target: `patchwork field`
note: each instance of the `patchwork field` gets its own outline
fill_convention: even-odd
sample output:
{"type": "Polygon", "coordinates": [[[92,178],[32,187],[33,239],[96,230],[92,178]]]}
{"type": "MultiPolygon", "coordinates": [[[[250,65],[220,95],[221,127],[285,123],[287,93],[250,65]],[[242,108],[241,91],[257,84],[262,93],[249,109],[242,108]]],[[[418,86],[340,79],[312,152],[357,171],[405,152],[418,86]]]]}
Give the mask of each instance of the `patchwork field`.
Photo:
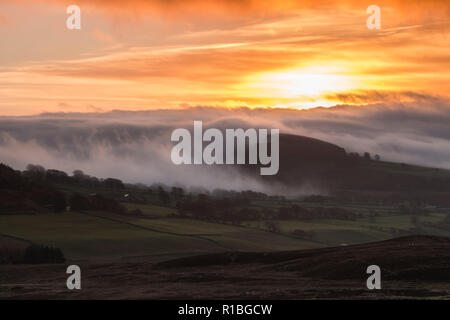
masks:
{"type": "Polygon", "coordinates": [[[208,252],[222,249],[214,243],[198,238],[164,233],[147,230],[105,219],[78,213],[68,214],[50,214],[31,216],[0,216],[0,233],[23,238],[39,244],[49,245],[61,248],[68,259],[75,260],[86,260],[113,259],[144,255],[156,255],[179,254],[208,252]]]}
{"type": "MultiPolygon", "coordinates": [[[[267,251],[294,250],[353,244],[384,240],[394,237],[393,230],[405,233],[415,226],[410,216],[402,215],[379,216],[374,219],[363,217],[354,221],[329,219],[309,221],[289,220],[277,220],[271,222],[279,224],[279,233],[267,232],[266,221],[248,221],[239,226],[182,218],[165,218],[165,214],[172,209],[151,205],[141,205],[145,216],[135,217],[103,212],[93,212],[33,215],[10,215],[0,216],[0,245],[22,240],[26,242],[54,246],[62,249],[68,260],[96,260],[158,258],[183,256],[204,253],[227,251],[267,251]],[[299,230],[311,234],[310,238],[302,238],[294,233],[299,230]]],[[[431,235],[450,236],[450,230],[440,229],[431,226],[442,221],[447,215],[442,213],[435,213],[417,218],[422,225],[422,232],[431,235]]]]}
{"type": "MultiPolygon", "coordinates": [[[[415,226],[410,215],[389,215],[377,217],[373,220],[365,217],[353,221],[347,220],[334,220],[330,219],[313,221],[309,222],[294,220],[281,220],[275,221],[279,224],[281,233],[286,234],[291,234],[296,230],[301,230],[313,233],[313,239],[322,244],[328,246],[333,246],[347,244],[353,244],[384,240],[395,237],[393,230],[406,233],[415,226]]],[[[433,223],[438,224],[444,220],[447,214],[441,213],[434,213],[417,218],[420,223],[433,223]]],[[[422,232],[431,235],[450,237],[450,230],[445,230],[432,227],[423,227],[422,232]]],[[[263,221],[251,222],[252,227],[262,228],[265,226],[263,221]]]]}
{"type": "Polygon", "coordinates": [[[313,248],[320,246],[315,243],[258,230],[192,220],[188,219],[136,219],[108,213],[100,213],[73,213],[34,215],[0,216],[0,234],[26,239],[34,243],[54,246],[62,249],[66,257],[71,260],[131,259],[136,257],[180,256],[209,252],[250,250],[263,251],[313,248]]]}

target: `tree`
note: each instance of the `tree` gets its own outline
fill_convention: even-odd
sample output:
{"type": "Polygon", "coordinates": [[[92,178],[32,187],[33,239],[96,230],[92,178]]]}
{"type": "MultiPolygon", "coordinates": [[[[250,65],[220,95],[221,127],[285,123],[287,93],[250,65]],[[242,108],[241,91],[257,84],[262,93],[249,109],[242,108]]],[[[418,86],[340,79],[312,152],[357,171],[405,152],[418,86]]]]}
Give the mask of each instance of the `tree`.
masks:
{"type": "Polygon", "coordinates": [[[69,182],[69,178],[67,174],[65,172],[53,169],[50,169],[46,171],[46,180],[51,182],[60,183],[65,183],[69,182]]]}
{"type": "Polygon", "coordinates": [[[179,200],[183,198],[184,196],[184,192],[183,188],[177,187],[172,187],[171,191],[171,195],[174,200],[179,200]]]}
{"type": "Polygon", "coordinates": [[[158,198],[161,203],[165,206],[168,206],[170,203],[170,197],[169,193],[164,190],[160,185],[158,188],[158,198]]]}
{"type": "Polygon", "coordinates": [[[108,178],[103,181],[104,186],[108,187],[106,188],[117,189],[124,189],[125,187],[122,181],[118,179],[112,178],[108,178]]]}
{"type": "Polygon", "coordinates": [[[83,171],[81,170],[74,170],[73,173],[73,177],[77,179],[81,179],[80,180],[84,178],[85,176],[83,171]]]}
{"type": "Polygon", "coordinates": [[[266,220],[265,225],[268,231],[276,233],[280,233],[281,231],[280,224],[277,222],[271,221],[267,221],[266,220]]]}
{"type": "Polygon", "coordinates": [[[40,245],[32,244],[26,248],[23,260],[23,262],[29,264],[52,263],[64,263],[65,259],[62,251],[58,248],[51,247],[40,245]]]}
{"type": "Polygon", "coordinates": [[[45,178],[46,172],[45,168],[39,165],[28,164],[25,171],[23,173],[24,176],[34,181],[42,182],[45,178]]]}
{"type": "Polygon", "coordinates": [[[43,166],[39,165],[28,164],[26,168],[26,170],[34,172],[45,173],[45,168],[43,166]]]}
{"type": "Polygon", "coordinates": [[[72,195],[69,200],[69,204],[71,208],[71,210],[89,210],[90,208],[90,203],[88,199],[80,194],[76,193],[72,195]]]}
{"type": "Polygon", "coordinates": [[[360,162],[360,155],[356,152],[352,152],[348,154],[348,163],[350,166],[354,166],[359,164],[360,162]]]}
{"type": "Polygon", "coordinates": [[[117,201],[114,199],[108,198],[101,195],[96,194],[94,195],[89,196],[88,200],[89,200],[90,209],[93,210],[106,211],[120,214],[124,214],[127,212],[126,207],[125,207],[117,201]]]}
{"type": "Polygon", "coordinates": [[[10,167],[1,163],[0,164],[0,188],[9,188],[17,190],[21,190],[26,189],[27,185],[28,187],[28,183],[25,178],[24,180],[22,177],[20,171],[16,171],[14,170],[10,167]]]}

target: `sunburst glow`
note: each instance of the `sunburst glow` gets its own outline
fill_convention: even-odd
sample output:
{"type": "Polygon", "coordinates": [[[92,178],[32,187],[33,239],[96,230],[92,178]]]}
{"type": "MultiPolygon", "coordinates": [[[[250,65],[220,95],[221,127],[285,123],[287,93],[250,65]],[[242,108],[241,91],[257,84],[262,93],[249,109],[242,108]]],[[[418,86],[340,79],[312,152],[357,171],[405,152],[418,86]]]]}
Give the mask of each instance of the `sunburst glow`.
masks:
{"type": "Polygon", "coordinates": [[[310,68],[301,70],[292,70],[262,74],[257,76],[251,80],[254,83],[249,85],[256,89],[260,89],[260,93],[267,94],[271,94],[287,98],[292,98],[302,96],[315,96],[330,92],[346,91],[354,88],[351,78],[344,75],[334,74],[320,68],[310,68]]]}

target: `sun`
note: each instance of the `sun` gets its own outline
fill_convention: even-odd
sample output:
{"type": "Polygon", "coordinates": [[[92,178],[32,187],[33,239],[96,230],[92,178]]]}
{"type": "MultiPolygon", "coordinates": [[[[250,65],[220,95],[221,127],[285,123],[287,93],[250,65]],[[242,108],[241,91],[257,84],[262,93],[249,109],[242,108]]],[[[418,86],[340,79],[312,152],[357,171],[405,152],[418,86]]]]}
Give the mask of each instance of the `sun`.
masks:
{"type": "Polygon", "coordinates": [[[289,72],[270,74],[262,78],[262,85],[275,90],[275,92],[279,94],[283,97],[295,97],[301,95],[307,95],[312,96],[319,95],[326,92],[340,90],[343,88],[341,76],[325,74],[301,73],[294,71],[289,72]]]}
{"type": "Polygon", "coordinates": [[[355,84],[351,77],[347,75],[341,70],[335,68],[325,67],[310,67],[308,68],[284,70],[257,74],[249,77],[246,82],[247,88],[256,96],[269,98],[292,99],[319,98],[324,95],[339,92],[349,91],[355,88],[355,84]]]}

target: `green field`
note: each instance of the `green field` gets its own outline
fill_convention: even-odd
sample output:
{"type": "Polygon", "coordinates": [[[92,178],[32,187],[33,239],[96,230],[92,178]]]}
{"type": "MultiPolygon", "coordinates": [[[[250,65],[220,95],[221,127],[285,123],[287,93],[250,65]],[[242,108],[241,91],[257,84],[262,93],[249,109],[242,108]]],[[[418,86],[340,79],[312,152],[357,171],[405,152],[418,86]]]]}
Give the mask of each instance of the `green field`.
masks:
{"type": "Polygon", "coordinates": [[[262,231],[186,219],[154,219],[134,218],[106,213],[65,213],[59,214],[0,216],[0,234],[26,239],[35,243],[54,246],[62,249],[68,259],[78,260],[124,259],[141,256],[186,255],[229,250],[234,251],[244,250],[261,251],[313,248],[319,246],[315,243],[262,231]]]}
{"type": "MultiPolygon", "coordinates": [[[[324,245],[331,246],[346,244],[352,244],[376,241],[388,239],[394,237],[392,233],[392,229],[406,232],[414,226],[409,215],[389,215],[377,217],[372,221],[368,218],[362,218],[354,221],[344,220],[333,220],[329,219],[323,220],[317,220],[309,222],[294,220],[280,220],[276,221],[280,227],[281,233],[286,234],[290,234],[296,230],[301,230],[315,233],[312,239],[324,245]]],[[[441,213],[434,213],[427,215],[418,217],[419,223],[438,223],[443,221],[447,214],[441,213]]],[[[423,232],[430,235],[437,235],[450,237],[450,230],[444,230],[432,227],[423,227],[423,232]]],[[[250,225],[256,228],[265,228],[265,222],[260,221],[256,222],[251,222],[250,225]]]]}
{"type": "Polygon", "coordinates": [[[77,213],[69,213],[65,214],[50,214],[31,216],[0,216],[0,233],[26,239],[36,243],[55,246],[62,249],[67,258],[77,260],[93,259],[124,258],[133,256],[148,255],[179,254],[210,252],[221,250],[219,246],[211,242],[195,237],[180,236],[140,229],[133,226],[104,219],[77,213]]]}
{"type": "Polygon", "coordinates": [[[158,218],[165,217],[171,214],[176,214],[177,210],[173,208],[159,206],[157,205],[147,204],[125,203],[124,202],[125,207],[129,210],[132,210],[139,209],[146,217],[151,218],[158,218]]]}
{"type": "MultiPolygon", "coordinates": [[[[164,213],[172,209],[149,205],[140,207],[146,210],[143,217],[134,217],[102,212],[71,213],[32,215],[12,215],[0,216],[0,235],[8,236],[26,240],[39,244],[50,245],[61,248],[68,259],[75,260],[129,259],[140,257],[176,256],[223,251],[263,251],[294,250],[377,241],[394,237],[392,228],[406,232],[414,226],[410,216],[402,215],[392,215],[378,216],[375,220],[364,217],[353,221],[328,219],[311,221],[287,220],[272,221],[280,226],[280,233],[268,232],[264,221],[245,221],[242,226],[235,226],[184,218],[165,218],[164,213]],[[292,235],[295,230],[311,232],[314,236],[306,240],[292,235]],[[160,216],[160,218],[148,218],[148,216],[160,216]]],[[[440,223],[447,214],[435,213],[418,217],[420,223],[440,223]]],[[[450,236],[450,231],[424,225],[423,232],[435,235],[450,236]]]]}
{"type": "MultiPolygon", "coordinates": [[[[123,201],[124,192],[129,193],[147,203],[138,203],[122,202],[129,212],[138,209],[141,214],[117,214],[106,212],[67,212],[56,214],[18,215],[0,215],[0,246],[8,245],[12,240],[53,246],[62,249],[66,257],[71,260],[145,259],[153,257],[172,257],[224,251],[271,251],[304,249],[362,243],[383,240],[417,232],[431,235],[450,236],[450,229],[437,227],[447,217],[447,213],[432,213],[428,212],[415,216],[399,214],[398,205],[381,204],[375,201],[370,203],[329,199],[321,203],[305,201],[301,199],[283,200],[270,199],[262,200],[254,199],[245,206],[262,211],[268,208],[275,211],[282,207],[288,207],[296,204],[304,208],[311,209],[316,207],[341,208],[356,214],[354,220],[325,219],[303,220],[263,220],[241,221],[239,225],[234,225],[190,218],[182,218],[173,204],[162,206],[153,193],[109,190],[108,195],[119,201],[123,201]],[[269,232],[268,222],[278,226],[277,232],[269,232]]],[[[65,191],[78,191],[88,195],[92,190],[70,186],[65,191]]]]}

